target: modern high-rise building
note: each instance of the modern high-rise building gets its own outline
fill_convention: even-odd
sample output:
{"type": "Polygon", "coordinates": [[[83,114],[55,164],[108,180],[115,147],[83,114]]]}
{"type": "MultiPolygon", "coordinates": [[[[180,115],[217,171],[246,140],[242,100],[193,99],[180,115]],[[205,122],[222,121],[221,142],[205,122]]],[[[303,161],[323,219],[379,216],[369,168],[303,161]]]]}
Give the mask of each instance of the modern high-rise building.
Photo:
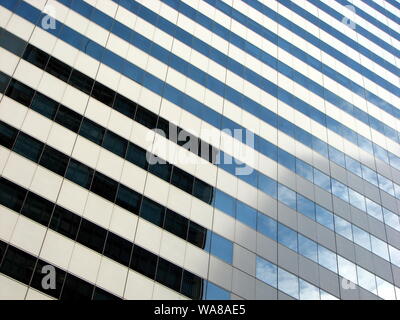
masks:
{"type": "Polygon", "coordinates": [[[20,0],[0,0],[0,299],[301,299],[400,299],[400,2],[394,0],[20,0]]]}

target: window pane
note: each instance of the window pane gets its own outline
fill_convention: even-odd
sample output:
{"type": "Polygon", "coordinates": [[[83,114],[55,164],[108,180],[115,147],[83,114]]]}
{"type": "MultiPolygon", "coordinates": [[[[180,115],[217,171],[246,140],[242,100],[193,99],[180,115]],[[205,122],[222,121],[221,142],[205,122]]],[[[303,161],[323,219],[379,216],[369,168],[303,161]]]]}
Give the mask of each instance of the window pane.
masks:
{"type": "Polygon", "coordinates": [[[111,152],[123,158],[125,158],[126,151],[128,143],[126,139],[124,139],[121,137],[110,131],[107,131],[104,137],[103,146],[105,148],[111,152]]]}
{"type": "Polygon", "coordinates": [[[297,232],[294,231],[279,223],[278,224],[278,242],[293,250],[297,252],[297,232]]]}
{"type": "Polygon", "coordinates": [[[104,250],[104,255],[128,267],[130,259],[132,247],[132,243],[129,241],[124,239],[117,235],[113,233],[109,232],[107,238],[104,250]]]}
{"type": "Polygon", "coordinates": [[[53,230],[73,240],[75,240],[77,234],[81,219],[81,217],[70,212],[62,207],[56,206],[51,220],[50,227],[53,230]]]}
{"type": "Polygon", "coordinates": [[[68,164],[69,158],[67,156],[57,150],[54,149],[48,146],[45,146],[44,150],[39,163],[46,168],[52,171],[61,176],[64,176],[68,164]]]}
{"type": "Polygon", "coordinates": [[[332,230],[334,230],[334,219],[333,214],[324,208],[320,206],[316,205],[316,221],[319,223],[332,230]]]}
{"type": "Polygon", "coordinates": [[[376,218],[381,221],[383,220],[382,211],[382,210],[381,206],[367,198],[365,198],[366,202],[366,210],[368,214],[376,218]]]}
{"type": "Polygon", "coordinates": [[[23,59],[31,63],[41,69],[44,70],[45,67],[50,57],[48,54],[41,50],[35,47],[30,44],[28,44],[23,55],[23,59]]]}
{"type": "Polygon", "coordinates": [[[34,90],[14,79],[12,79],[6,92],[6,95],[11,98],[20,103],[26,106],[29,106],[30,104],[34,94],[34,90]]]}
{"type": "Polygon", "coordinates": [[[76,88],[87,94],[90,94],[93,86],[94,80],[90,78],[84,74],[75,69],[74,71],[73,69],[71,76],[69,80],[69,83],[76,88]]]}
{"type": "Polygon", "coordinates": [[[106,301],[121,300],[122,300],[121,298],[117,297],[106,291],[97,287],[96,287],[94,291],[92,300],[106,301]]]}
{"type": "Polygon", "coordinates": [[[366,198],[357,192],[349,188],[348,187],[350,202],[350,204],[359,209],[363,211],[366,211],[365,199],[366,198]]]}
{"type": "Polygon", "coordinates": [[[390,194],[390,195],[395,196],[394,188],[393,186],[393,182],[379,174],[378,175],[379,187],[383,190],[390,194]]]}
{"type": "Polygon", "coordinates": [[[396,297],[395,296],[394,286],[388,282],[378,277],[376,277],[377,286],[378,296],[386,300],[395,300],[396,297]]]}
{"type": "Polygon", "coordinates": [[[134,118],[136,111],[137,104],[122,96],[118,94],[117,93],[114,103],[113,108],[119,112],[132,119],[134,118]]]}
{"type": "Polygon", "coordinates": [[[6,48],[9,51],[13,53],[19,57],[22,55],[26,45],[26,42],[21,39],[13,34],[2,28],[0,30],[0,47],[6,48]]]}
{"type": "Polygon", "coordinates": [[[0,178],[0,204],[1,204],[17,212],[20,211],[27,192],[26,190],[11,182],[3,178],[0,178]]]}
{"type": "Polygon", "coordinates": [[[340,216],[336,216],[334,217],[335,223],[335,231],[339,234],[348,239],[351,241],[353,241],[352,230],[351,224],[345,220],[339,217],[340,216]]]}
{"type": "Polygon", "coordinates": [[[260,174],[259,175],[259,179],[258,183],[259,189],[266,193],[274,198],[277,198],[277,182],[271,179],[264,175],[260,174]]]}
{"type": "Polygon", "coordinates": [[[349,202],[348,189],[348,187],[338,181],[334,179],[332,179],[332,193],[336,196],[344,201],[349,202]]]}
{"type": "Polygon", "coordinates": [[[165,207],[164,207],[157,203],[147,198],[144,198],[142,204],[140,211],[140,216],[145,219],[161,227],[163,225],[165,212],[165,207]]]}
{"type": "Polygon", "coordinates": [[[138,106],[135,117],[135,120],[145,126],[150,129],[156,128],[157,121],[157,117],[155,114],[148,110],[140,106],[138,106]]]}
{"type": "Polygon", "coordinates": [[[177,167],[174,167],[173,169],[171,182],[172,184],[190,194],[192,193],[193,185],[194,181],[194,177],[177,167]]]}
{"type": "Polygon", "coordinates": [[[39,260],[36,266],[30,286],[40,291],[44,291],[46,294],[58,299],[60,295],[63,285],[66,274],[66,272],[54,266],[52,266],[55,270],[55,289],[49,288],[44,289],[42,283],[43,277],[44,279],[45,274],[42,273],[42,270],[45,270],[44,267],[49,266],[49,263],[39,260]]]}
{"type": "Polygon", "coordinates": [[[168,209],[167,209],[165,218],[164,227],[166,230],[185,240],[186,240],[187,236],[188,228],[188,219],[168,209]]]}
{"type": "Polygon", "coordinates": [[[352,172],[357,175],[361,177],[362,177],[362,175],[361,166],[359,162],[353,159],[346,155],[345,159],[346,163],[346,169],[351,172],[352,172]]]}
{"type": "Polygon", "coordinates": [[[49,73],[61,80],[65,82],[67,82],[72,71],[72,68],[67,65],[59,60],[53,57],[51,57],[47,65],[46,70],[49,73]]]}
{"type": "Polygon", "coordinates": [[[59,103],[43,95],[38,92],[36,92],[30,107],[35,111],[41,114],[49,119],[53,120],[58,108],[59,103]]]}
{"type": "Polygon", "coordinates": [[[58,111],[56,116],[55,121],[68,129],[76,133],[79,131],[80,125],[82,120],[82,116],[79,114],[61,105],[58,111]]]}
{"type": "Polygon", "coordinates": [[[298,159],[296,159],[296,174],[297,174],[312,182],[313,182],[313,168],[308,164],[298,159]]]}
{"type": "Polygon", "coordinates": [[[303,214],[313,220],[315,220],[316,219],[315,214],[315,203],[312,201],[304,197],[299,194],[297,194],[297,211],[303,214]]]}
{"type": "Polygon", "coordinates": [[[157,164],[153,164],[149,165],[149,172],[157,176],[165,181],[169,182],[171,177],[172,169],[172,165],[168,163],[155,163],[157,164]]]}
{"type": "Polygon", "coordinates": [[[0,145],[1,145],[9,149],[11,149],[14,144],[16,138],[19,131],[15,129],[7,124],[0,122],[0,145]]]}
{"type": "Polygon", "coordinates": [[[370,236],[367,232],[361,229],[354,225],[353,226],[353,232],[354,242],[359,245],[370,251],[371,251],[371,247],[370,236]]]}
{"type": "Polygon", "coordinates": [[[257,211],[249,206],[240,201],[237,201],[236,214],[236,218],[240,221],[252,228],[256,230],[257,224],[257,211]]]}
{"type": "Polygon", "coordinates": [[[299,279],[300,291],[300,300],[318,300],[320,299],[320,295],[319,290],[318,288],[305,281],[301,279],[299,279]]]}
{"type": "Polygon", "coordinates": [[[337,273],[337,267],[336,254],[325,248],[319,245],[318,246],[318,258],[319,264],[320,264],[324,267],[336,273],[337,273]]]}
{"type": "Polygon", "coordinates": [[[232,264],[233,252],[233,246],[232,242],[222,237],[215,233],[212,234],[211,245],[211,249],[210,253],[218,257],[223,260],[228,264],[232,264]]]}
{"type": "Polygon", "coordinates": [[[72,301],[91,300],[94,286],[76,277],[71,274],[67,274],[62,293],[61,300],[72,301]]]}
{"type": "Polygon", "coordinates": [[[198,276],[188,271],[184,270],[183,273],[182,284],[181,293],[194,300],[199,300],[203,297],[204,285],[204,280],[202,279],[198,276]]]}
{"type": "Polygon", "coordinates": [[[386,260],[389,260],[388,245],[383,241],[371,235],[372,252],[377,255],[381,257],[386,260]]]}
{"type": "Polygon", "coordinates": [[[37,163],[41,155],[44,145],[44,144],[33,138],[21,132],[20,132],[15,143],[13,150],[14,151],[28,159],[36,163],[37,163]]]}
{"type": "Polygon", "coordinates": [[[1,265],[0,272],[12,278],[25,284],[29,284],[32,275],[34,270],[36,259],[32,256],[16,248],[9,246],[6,252],[1,265]]]}
{"type": "Polygon", "coordinates": [[[294,275],[280,268],[278,268],[278,289],[291,296],[297,299],[299,299],[299,285],[298,278],[294,275]]]}
{"type": "Polygon", "coordinates": [[[139,212],[142,196],[138,193],[122,185],[120,185],[118,191],[117,197],[116,200],[116,204],[129,211],[135,214],[139,214],[139,212]]]}
{"type": "Polygon", "coordinates": [[[94,170],[80,163],[73,159],[71,159],[67,170],[66,178],[74,182],[87,189],[89,189],[91,184],[94,172],[94,170]]]}
{"type": "Polygon", "coordinates": [[[377,176],[376,172],[367,167],[363,165],[362,166],[362,175],[364,179],[373,184],[377,186],[378,186],[378,183],[377,176]]]}
{"type": "Polygon", "coordinates": [[[377,292],[375,276],[371,273],[364,269],[357,266],[358,285],[363,288],[375,294],[377,294],[377,292]]]}
{"type": "Polygon", "coordinates": [[[207,229],[203,227],[192,221],[189,221],[189,228],[188,237],[187,241],[199,247],[200,248],[205,249],[206,244],[207,234],[208,233],[207,229]]]}
{"type": "Polygon", "coordinates": [[[208,300],[230,300],[230,293],[227,291],[215,285],[210,282],[207,282],[206,297],[205,299],[208,300]]]}
{"type": "Polygon", "coordinates": [[[146,170],[148,165],[146,158],[146,150],[143,149],[131,143],[129,143],[126,159],[130,162],[146,170]]]}
{"type": "Polygon", "coordinates": [[[393,264],[399,267],[400,267],[400,250],[389,245],[390,260],[392,263],[393,264]]]}
{"type": "Polygon", "coordinates": [[[234,198],[221,191],[217,190],[216,189],[215,202],[215,206],[216,208],[233,217],[235,217],[236,207],[236,202],[234,198]]]}
{"type": "Polygon", "coordinates": [[[278,200],[295,210],[296,210],[296,193],[288,188],[280,184],[278,184],[278,200]]]}
{"type": "Polygon", "coordinates": [[[153,280],[155,276],[158,257],[154,254],[136,245],[135,245],[133,250],[131,262],[130,267],[134,270],[143,274],[153,280]]]}
{"type": "Polygon", "coordinates": [[[95,143],[99,145],[101,145],[104,137],[105,129],[96,123],[86,118],[84,118],[79,134],[84,137],[95,143]]]}
{"type": "Polygon", "coordinates": [[[256,278],[266,283],[275,288],[277,287],[278,274],[278,270],[277,266],[259,257],[257,257],[256,264],[256,278]]]}
{"type": "Polygon", "coordinates": [[[298,236],[299,246],[299,254],[300,254],[310,259],[315,262],[318,262],[318,252],[317,243],[299,234],[298,236]]]}
{"type": "Polygon", "coordinates": [[[277,237],[277,222],[269,217],[261,213],[258,213],[257,218],[257,231],[270,238],[276,241],[277,237]]]}
{"type": "Polygon", "coordinates": [[[174,290],[179,292],[182,278],[182,274],[183,270],[179,267],[166,260],[162,258],[159,258],[159,259],[156,276],[156,281],[157,281],[166,286],[174,290]]]}
{"type": "Polygon", "coordinates": [[[53,203],[41,197],[29,192],[24,203],[21,213],[25,216],[45,226],[47,226],[50,220],[52,213],[54,205],[53,203]]]}
{"type": "Polygon", "coordinates": [[[329,146],[329,156],[330,160],[343,167],[345,167],[345,160],[344,153],[331,146],[329,146]]]}
{"type": "Polygon", "coordinates": [[[209,204],[213,203],[212,202],[213,191],[213,187],[202,181],[196,178],[195,177],[194,184],[193,195],[199,199],[209,204]]]}
{"type": "Polygon", "coordinates": [[[329,192],[331,192],[331,182],[329,176],[316,169],[314,169],[314,183],[325,190],[329,192]]]}
{"type": "Polygon", "coordinates": [[[106,230],[91,222],[87,220],[83,219],[79,229],[77,241],[83,245],[86,246],[99,253],[102,253],[107,233],[106,230]]]}
{"type": "Polygon", "coordinates": [[[348,260],[343,258],[340,256],[338,256],[338,263],[339,275],[352,282],[357,285],[357,280],[356,265],[348,260]]]}

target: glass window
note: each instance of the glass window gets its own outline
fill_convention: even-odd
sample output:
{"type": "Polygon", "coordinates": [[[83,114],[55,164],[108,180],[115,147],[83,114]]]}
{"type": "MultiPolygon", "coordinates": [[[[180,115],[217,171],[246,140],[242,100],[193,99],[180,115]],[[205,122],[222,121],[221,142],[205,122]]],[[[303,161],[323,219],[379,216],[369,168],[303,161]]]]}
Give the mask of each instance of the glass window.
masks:
{"type": "Polygon", "coordinates": [[[67,170],[66,177],[68,179],[74,182],[87,189],[91,188],[90,187],[94,172],[94,170],[80,163],[73,159],[71,159],[67,170]]]}
{"type": "Polygon", "coordinates": [[[125,158],[125,156],[127,148],[127,144],[128,144],[127,140],[121,137],[110,131],[107,131],[104,137],[103,146],[105,148],[111,152],[123,158],[125,158]]]}
{"type": "Polygon", "coordinates": [[[62,294],[60,299],[63,300],[70,301],[91,300],[94,286],[91,284],[81,279],[76,277],[71,274],[67,274],[65,282],[63,287],[62,294]]]}
{"type": "Polygon", "coordinates": [[[195,177],[194,182],[193,195],[197,198],[209,204],[213,203],[212,202],[213,192],[213,187],[202,181],[196,178],[195,177]]]}
{"type": "Polygon", "coordinates": [[[236,214],[236,218],[240,221],[252,228],[255,229],[257,228],[257,210],[254,209],[240,201],[237,201],[236,214]]]}
{"type": "Polygon", "coordinates": [[[54,205],[53,203],[33,193],[29,192],[24,203],[21,213],[25,216],[45,226],[47,226],[50,220],[52,213],[54,205]]]}
{"type": "Polygon", "coordinates": [[[23,202],[25,198],[27,191],[21,187],[3,178],[0,178],[0,204],[1,204],[17,212],[21,210],[23,202]]]}
{"type": "Polygon", "coordinates": [[[129,241],[124,239],[117,235],[113,233],[109,232],[107,238],[103,254],[111,259],[116,261],[126,266],[130,265],[129,264],[132,248],[132,243],[129,241]]]}
{"type": "Polygon", "coordinates": [[[278,184],[278,200],[285,204],[291,208],[295,210],[296,210],[296,193],[290,189],[280,184],[278,184]]]}
{"type": "Polygon", "coordinates": [[[137,105],[137,104],[117,93],[114,103],[113,108],[117,111],[132,119],[134,119],[136,111],[137,105]]]}
{"type": "Polygon", "coordinates": [[[136,121],[150,129],[156,128],[157,120],[157,115],[156,115],[150,111],[140,106],[139,105],[136,112],[135,119],[136,121]]]}
{"type": "Polygon", "coordinates": [[[336,273],[337,273],[337,267],[336,254],[331,251],[320,245],[318,245],[318,258],[319,264],[328,269],[336,273]]]}
{"type": "Polygon", "coordinates": [[[299,254],[300,254],[310,259],[315,262],[318,262],[318,250],[317,243],[305,237],[300,234],[298,234],[299,248],[299,254]]]}
{"type": "Polygon", "coordinates": [[[365,198],[366,202],[366,210],[368,214],[372,216],[381,221],[383,220],[382,211],[382,207],[373,201],[367,198],[365,198]]]}
{"type": "Polygon", "coordinates": [[[345,157],[344,153],[331,146],[329,146],[329,156],[330,160],[343,167],[345,167],[345,157]]]}
{"type": "Polygon", "coordinates": [[[157,225],[158,226],[162,227],[162,226],[164,222],[165,211],[165,207],[147,198],[143,198],[142,205],[140,211],[140,216],[145,219],[157,225]]]}
{"type": "Polygon", "coordinates": [[[119,187],[116,200],[116,204],[129,211],[135,214],[138,214],[139,212],[142,196],[142,195],[122,185],[119,185],[119,187]]]}
{"type": "Polygon", "coordinates": [[[79,114],[61,105],[57,113],[55,120],[56,122],[70,130],[76,133],[79,131],[80,125],[83,117],[79,114]]]}
{"type": "Polygon", "coordinates": [[[38,92],[36,92],[32,101],[30,108],[35,111],[52,120],[53,120],[58,108],[59,103],[49,98],[38,92]]]}
{"type": "Polygon", "coordinates": [[[363,211],[366,211],[365,197],[360,194],[357,192],[349,188],[348,187],[349,194],[350,204],[355,207],[363,211]]]}
{"type": "Polygon", "coordinates": [[[336,196],[344,201],[349,202],[348,187],[345,185],[334,179],[332,179],[332,193],[336,196]]]}
{"type": "Polygon", "coordinates": [[[21,39],[13,34],[2,28],[0,30],[0,46],[13,53],[19,57],[23,54],[26,44],[26,42],[21,39]]]}
{"type": "Polygon", "coordinates": [[[69,80],[69,83],[76,88],[89,95],[91,92],[93,86],[94,80],[82,73],[75,69],[74,69],[69,80]]]}
{"type": "Polygon", "coordinates": [[[87,220],[82,219],[78,234],[77,241],[81,244],[90,248],[98,253],[102,253],[104,245],[106,239],[107,231],[95,224],[87,220]]]}
{"type": "Polygon", "coordinates": [[[25,284],[29,284],[32,275],[34,270],[35,264],[37,259],[29,254],[22,251],[14,247],[9,246],[4,256],[3,261],[1,265],[0,272],[12,278],[25,284]]]}
{"type": "Polygon", "coordinates": [[[388,245],[383,241],[379,239],[372,235],[371,234],[371,238],[372,252],[377,255],[381,257],[386,260],[389,260],[388,245]]]}
{"type": "Polygon", "coordinates": [[[190,194],[192,194],[194,179],[194,177],[188,173],[175,166],[173,169],[171,183],[177,187],[190,194]]]}
{"type": "Polygon", "coordinates": [[[353,231],[354,242],[359,245],[370,251],[371,251],[371,247],[370,234],[365,231],[361,229],[354,225],[352,225],[353,231]]]}
{"type": "Polygon", "coordinates": [[[256,263],[256,278],[266,283],[275,288],[277,288],[277,266],[257,256],[256,263]]]}
{"type": "Polygon", "coordinates": [[[203,227],[192,221],[189,221],[189,229],[187,241],[199,247],[200,248],[205,249],[206,244],[207,234],[208,233],[207,229],[203,227]]]}
{"type": "Polygon", "coordinates": [[[297,299],[299,299],[299,284],[298,280],[299,280],[296,276],[280,268],[278,268],[278,289],[287,294],[297,299]]]}
{"type": "Polygon", "coordinates": [[[81,217],[70,212],[62,207],[56,206],[54,210],[52,218],[50,224],[50,228],[55,231],[73,240],[75,240],[80,225],[81,217]]]}
{"type": "Polygon", "coordinates": [[[6,89],[11,78],[7,75],[4,73],[0,71],[0,93],[4,93],[6,89]]]}
{"type": "Polygon", "coordinates": [[[27,135],[22,132],[20,132],[14,145],[13,150],[14,151],[28,159],[29,159],[34,162],[37,163],[41,155],[44,145],[43,143],[27,135]]]}
{"type": "Polygon", "coordinates": [[[350,157],[346,155],[345,157],[346,165],[346,169],[351,172],[361,177],[362,177],[361,164],[357,161],[350,157]]]}
{"type": "Polygon", "coordinates": [[[15,129],[7,124],[0,121],[0,145],[1,145],[9,149],[11,149],[14,144],[16,138],[19,131],[15,129]]]}
{"type": "Polygon", "coordinates": [[[171,164],[167,163],[155,163],[157,164],[153,164],[149,165],[149,172],[157,176],[165,181],[169,182],[171,177],[172,169],[173,168],[171,164]]]}
{"type": "Polygon", "coordinates": [[[334,217],[332,213],[326,209],[318,205],[316,205],[316,221],[319,223],[332,230],[334,230],[334,217]]]}
{"type": "Polygon", "coordinates": [[[276,241],[277,239],[277,222],[269,217],[259,212],[257,216],[257,231],[270,238],[276,241]]]}
{"type": "Polygon", "coordinates": [[[24,84],[14,79],[13,78],[10,82],[10,83],[6,92],[6,95],[12,99],[26,106],[29,106],[34,95],[35,91],[24,84]]]}
{"type": "Polygon", "coordinates": [[[114,202],[118,186],[118,183],[110,178],[104,175],[99,172],[95,172],[91,188],[90,190],[100,196],[112,202],[114,202]]]}
{"type": "Polygon", "coordinates": [[[300,295],[300,300],[318,300],[320,299],[320,295],[319,290],[318,288],[305,281],[301,279],[299,279],[300,295]]]}
{"type": "Polygon", "coordinates": [[[262,174],[259,174],[258,176],[259,180],[258,181],[258,185],[259,189],[274,198],[277,198],[277,182],[262,174]]]}
{"type": "Polygon", "coordinates": [[[95,287],[93,295],[92,300],[97,301],[107,301],[122,300],[121,298],[117,297],[106,291],[98,287],[95,287]]]}
{"type": "Polygon", "coordinates": [[[313,220],[317,219],[316,218],[315,213],[315,203],[312,201],[304,197],[299,194],[297,194],[297,211],[303,214],[313,220]]]}
{"type": "Polygon", "coordinates": [[[158,257],[154,254],[136,245],[135,245],[133,249],[132,257],[130,265],[130,268],[150,278],[150,279],[154,279],[155,277],[158,257]]]}
{"type": "Polygon", "coordinates": [[[386,300],[396,300],[394,286],[390,283],[378,277],[376,277],[376,281],[377,285],[378,296],[386,300]]]}
{"type": "Polygon", "coordinates": [[[358,285],[363,288],[375,294],[377,294],[376,282],[375,275],[374,275],[366,270],[358,266],[357,267],[358,285]]]}
{"type": "Polygon", "coordinates": [[[198,300],[202,299],[203,295],[204,287],[204,280],[202,279],[198,276],[186,270],[183,270],[181,293],[193,300],[198,300]]]}
{"type": "Polygon", "coordinates": [[[211,244],[210,253],[221,259],[227,263],[232,265],[233,251],[233,246],[232,242],[226,239],[215,233],[212,233],[211,244]]]}
{"type": "Polygon", "coordinates": [[[48,54],[41,50],[35,47],[30,44],[28,44],[23,55],[23,59],[31,63],[41,69],[44,70],[50,57],[48,54]]]}
{"type": "Polygon", "coordinates": [[[400,231],[400,223],[399,216],[393,213],[385,208],[382,207],[384,218],[385,223],[392,227],[393,228],[398,231],[400,231]]]}
{"type": "Polygon", "coordinates": [[[314,183],[325,190],[329,192],[331,192],[331,182],[329,176],[314,168],[314,183]]]}
{"type": "Polygon", "coordinates": [[[312,182],[313,182],[313,167],[303,161],[298,159],[296,159],[296,174],[297,174],[312,182]]]}
{"type": "Polygon", "coordinates": [[[168,231],[185,240],[186,240],[187,236],[188,228],[188,219],[174,212],[167,208],[164,225],[164,229],[168,231]]]}
{"type": "Polygon", "coordinates": [[[330,294],[325,291],[320,289],[320,299],[323,300],[339,300],[336,297],[330,294]]]}
{"type": "Polygon", "coordinates": [[[208,300],[230,300],[231,295],[229,294],[231,293],[227,291],[211,283],[212,282],[207,282],[206,297],[205,299],[208,300]]]}
{"type": "Polygon", "coordinates": [[[356,265],[348,260],[343,258],[340,256],[338,256],[338,263],[339,275],[352,282],[357,285],[357,278],[356,265]]]}
{"type": "Polygon", "coordinates": [[[183,270],[179,267],[166,260],[162,258],[159,258],[159,260],[156,275],[156,281],[157,281],[166,286],[174,290],[179,292],[182,278],[182,274],[183,270]]]}
{"type": "Polygon", "coordinates": [[[115,92],[102,84],[96,81],[94,84],[91,95],[92,95],[92,97],[105,104],[106,105],[111,107],[113,105],[114,101],[115,92]]]}
{"type": "Polygon", "coordinates": [[[127,160],[132,163],[146,170],[148,165],[146,157],[146,150],[131,143],[129,143],[128,148],[126,159],[127,160]]]}
{"type": "Polygon", "coordinates": [[[65,176],[64,175],[66,171],[69,159],[70,158],[57,150],[53,149],[52,147],[46,146],[45,147],[43,153],[40,160],[39,164],[52,171],[61,176],[65,176]]]}
{"type": "Polygon", "coordinates": [[[67,82],[72,71],[72,68],[68,66],[68,65],[53,57],[50,57],[50,59],[47,65],[46,70],[46,71],[62,81],[67,82]]]}
{"type": "Polygon", "coordinates": [[[295,171],[295,165],[296,167],[295,159],[292,155],[285,151],[281,149],[278,149],[278,162],[292,171],[295,171]]]}
{"type": "Polygon", "coordinates": [[[353,241],[352,230],[352,228],[351,223],[350,223],[336,215],[335,217],[334,215],[335,225],[335,232],[350,240],[351,241],[353,241]]]}
{"type": "Polygon", "coordinates": [[[297,242],[297,232],[296,232],[289,228],[279,223],[278,224],[278,242],[293,250],[297,252],[298,245],[297,242]]]}
{"type": "Polygon", "coordinates": [[[372,170],[364,165],[362,165],[362,175],[364,179],[373,184],[377,186],[378,186],[378,183],[377,176],[376,172],[372,170]]]}
{"type": "Polygon", "coordinates": [[[390,195],[395,196],[394,188],[393,186],[393,182],[379,174],[378,175],[379,187],[383,190],[390,194],[390,195]]]}
{"type": "Polygon", "coordinates": [[[84,137],[97,144],[100,145],[102,144],[105,131],[105,129],[96,123],[86,118],[84,118],[80,130],[79,134],[84,137]]]}
{"type": "Polygon", "coordinates": [[[389,249],[390,256],[390,260],[392,263],[393,264],[399,267],[400,267],[400,250],[397,249],[390,245],[388,245],[389,249]]]}
{"type": "Polygon", "coordinates": [[[236,202],[234,198],[223,192],[217,189],[215,193],[215,206],[216,208],[233,217],[235,217],[236,207],[236,202]]]}

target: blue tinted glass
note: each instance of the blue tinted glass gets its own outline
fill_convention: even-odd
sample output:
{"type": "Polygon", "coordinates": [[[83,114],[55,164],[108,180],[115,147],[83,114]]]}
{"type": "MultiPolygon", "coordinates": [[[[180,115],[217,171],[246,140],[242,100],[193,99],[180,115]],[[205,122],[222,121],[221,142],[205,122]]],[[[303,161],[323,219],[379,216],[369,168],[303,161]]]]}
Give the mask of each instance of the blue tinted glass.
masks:
{"type": "Polygon", "coordinates": [[[293,250],[297,252],[297,233],[291,229],[279,223],[278,224],[278,242],[293,250]]]}
{"type": "Polygon", "coordinates": [[[344,201],[349,202],[348,189],[349,188],[345,185],[334,179],[332,179],[332,193],[336,196],[344,201]]]}
{"type": "Polygon", "coordinates": [[[375,275],[369,272],[364,269],[357,266],[357,270],[358,282],[359,286],[375,294],[377,294],[375,275]]]}
{"type": "Polygon", "coordinates": [[[345,167],[345,158],[344,153],[331,146],[329,146],[329,156],[330,160],[341,166],[345,167]]]}
{"type": "Polygon", "coordinates": [[[359,245],[370,251],[371,251],[371,247],[370,236],[367,232],[361,229],[354,225],[352,225],[353,231],[354,242],[359,245]]]}
{"type": "Polygon", "coordinates": [[[211,248],[210,253],[223,260],[229,264],[232,264],[233,249],[233,245],[232,242],[222,237],[215,233],[212,234],[211,244],[211,248]]]}
{"type": "Polygon", "coordinates": [[[317,243],[299,234],[298,236],[299,254],[300,254],[314,261],[314,262],[318,262],[318,252],[317,243]]]}
{"type": "Polygon", "coordinates": [[[325,190],[329,192],[331,191],[331,187],[330,182],[331,182],[329,176],[314,168],[314,183],[325,190]]]}
{"type": "Polygon", "coordinates": [[[357,192],[349,188],[349,190],[348,188],[349,194],[350,204],[359,209],[363,211],[366,211],[365,197],[360,194],[357,192]]]}
{"type": "Polygon", "coordinates": [[[378,175],[379,187],[383,190],[390,194],[390,195],[395,196],[394,188],[393,186],[393,182],[379,174],[378,175]]]}
{"type": "Polygon", "coordinates": [[[305,215],[310,218],[310,219],[315,220],[315,203],[312,201],[304,197],[299,194],[297,194],[297,211],[305,215]]]}
{"type": "Polygon", "coordinates": [[[356,284],[357,284],[357,280],[356,265],[348,260],[343,258],[340,256],[338,256],[338,263],[339,275],[351,281],[356,284]]]}
{"type": "Polygon", "coordinates": [[[309,165],[303,161],[296,159],[296,174],[297,174],[312,182],[313,182],[313,170],[312,166],[309,165]]]}
{"type": "Polygon", "coordinates": [[[257,211],[249,206],[240,201],[237,201],[236,214],[236,218],[245,224],[254,229],[256,229],[257,217],[257,211]]]}
{"type": "Polygon", "coordinates": [[[355,160],[348,156],[345,157],[346,165],[346,169],[351,172],[352,172],[357,175],[361,177],[362,176],[361,165],[358,161],[355,160]]]}
{"type": "Polygon", "coordinates": [[[269,217],[261,213],[258,213],[257,218],[257,231],[270,238],[274,240],[278,239],[277,238],[277,222],[269,217]]]}
{"type": "Polygon", "coordinates": [[[387,224],[398,231],[400,231],[400,225],[399,216],[384,208],[382,208],[383,212],[384,218],[385,223],[387,224]]]}
{"type": "Polygon", "coordinates": [[[295,210],[296,210],[296,193],[290,189],[280,184],[278,184],[278,200],[295,210]]]}
{"type": "Polygon", "coordinates": [[[352,228],[350,223],[338,216],[336,216],[334,217],[335,223],[335,232],[352,241],[353,241],[352,232],[352,228]]]}
{"type": "Polygon", "coordinates": [[[299,297],[299,285],[298,278],[294,275],[280,268],[278,270],[278,289],[287,294],[293,297],[298,299],[299,297]]]}
{"type": "Polygon", "coordinates": [[[256,278],[266,283],[275,288],[277,287],[277,266],[259,257],[257,257],[256,262],[256,278]]]}
{"type": "Polygon", "coordinates": [[[389,260],[388,247],[388,245],[383,241],[371,235],[370,238],[371,238],[371,242],[372,252],[386,260],[389,260]]]}
{"type": "Polygon", "coordinates": [[[235,206],[236,202],[234,198],[219,190],[216,190],[215,195],[215,207],[233,217],[235,217],[235,206]]]}
{"type": "Polygon", "coordinates": [[[362,177],[369,182],[377,186],[378,186],[378,183],[377,176],[376,172],[367,167],[363,165],[362,166],[362,177]]]}
{"type": "Polygon", "coordinates": [[[318,258],[319,264],[320,264],[324,267],[336,273],[337,273],[337,267],[336,254],[329,250],[319,245],[318,246],[318,258]]]}
{"type": "Polygon", "coordinates": [[[319,288],[316,287],[305,281],[301,279],[299,279],[300,289],[300,300],[319,300],[320,298],[319,288]]]}
{"type": "Polygon", "coordinates": [[[316,205],[316,221],[319,223],[332,230],[334,230],[334,227],[333,214],[324,208],[320,206],[316,205]]]}
{"type": "Polygon", "coordinates": [[[371,200],[367,198],[365,198],[366,202],[366,210],[368,214],[372,216],[381,221],[383,220],[382,211],[382,207],[376,203],[371,200]]]}
{"type": "Polygon", "coordinates": [[[399,267],[400,267],[400,250],[397,249],[389,245],[390,260],[392,263],[393,264],[399,267]]]}
{"type": "Polygon", "coordinates": [[[271,179],[264,175],[260,174],[259,176],[259,180],[258,184],[259,189],[261,190],[272,197],[275,198],[277,197],[277,182],[272,179],[271,179]]]}
{"type": "Polygon", "coordinates": [[[206,295],[205,299],[208,300],[230,300],[230,293],[227,291],[215,285],[210,282],[207,282],[206,292],[205,290],[206,295]]]}
{"type": "Polygon", "coordinates": [[[279,149],[278,152],[278,162],[292,171],[295,171],[295,157],[290,154],[287,152],[281,149],[279,149]]]}

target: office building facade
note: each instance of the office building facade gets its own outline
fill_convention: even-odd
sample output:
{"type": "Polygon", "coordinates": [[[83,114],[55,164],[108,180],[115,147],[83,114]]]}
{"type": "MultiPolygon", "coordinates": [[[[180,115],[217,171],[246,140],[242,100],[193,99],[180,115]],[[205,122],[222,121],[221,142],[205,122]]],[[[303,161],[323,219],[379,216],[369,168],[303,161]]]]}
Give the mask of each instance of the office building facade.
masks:
{"type": "Polygon", "coordinates": [[[1,0],[0,5],[0,299],[146,299],[263,300],[400,299],[400,59],[400,3],[394,0],[1,0]]]}

